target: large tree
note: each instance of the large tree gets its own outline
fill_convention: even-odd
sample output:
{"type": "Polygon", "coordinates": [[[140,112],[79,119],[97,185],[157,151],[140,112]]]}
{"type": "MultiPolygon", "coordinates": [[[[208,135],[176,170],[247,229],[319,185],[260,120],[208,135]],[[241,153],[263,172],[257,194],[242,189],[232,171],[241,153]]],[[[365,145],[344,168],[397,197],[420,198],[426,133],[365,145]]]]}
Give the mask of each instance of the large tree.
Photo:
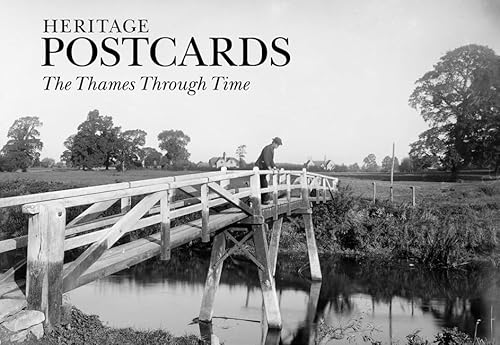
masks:
{"type": "Polygon", "coordinates": [[[368,156],[363,159],[363,164],[362,169],[366,171],[373,172],[377,171],[378,170],[378,166],[376,160],[376,156],[373,154],[369,154],[368,156]]]}
{"type": "Polygon", "coordinates": [[[145,143],[147,134],[144,130],[136,129],[134,130],[128,130],[124,131],[118,135],[118,140],[117,144],[116,155],[117,159],[120,164],[122,171],[134,165],[135,162],[142,164],[142,147],[145,143]]]}
{"type": "Polygon", "coordinates": [[[190,158],[190,154],[187,149],[187,146],[190,141],[190,137],[181,130],[165,130],[158,134],[159,148],[164,151],[166,151],[165,157],[168,165],[173,165],[180,162],[186,161],[190,158]]]}
{"type": "Polygon", "coordinates": [[[499,99],[500,85],[499,57],[489,47],[471,44],[446,53],[432,69],[416,81],[416,87],[409,99],[409,104],[419,112],[430,128],[419,135],[419,140],[411,145],[410,156],[418,167],[426,167],[439,164],[455,173],[461,168],[473,165],[499,168],[500,103],[499,99]]]}
{"type": "Polygon", "coordinates": [[[12,168],[25,170],[37,160],[39,160],[40,152],[43,147],[43,144],[39,137],[40,133],[38,129],[42,124],[37,116],[26,116],[15,120],[13,124],[9,129],[7,135],[9,139],[2,149],[3,158],[7,161],[9,161],[12,168]]]}
{"type": "Polygon", "coordinates": [[[69,159],[74,166],[82,167],[84,169],[90,169],[96,167],[105,166],[107,170],[115,160],[120,142],[119,141],[120,127],[115,127],[111,116],[104,116],[100,115],[98,110],[92,110],[88,115],[86,120],[78,126],[78,130],[76,134],[71,136],[64,142],[69,152],[63,152],[62,159],[69,159]]]}

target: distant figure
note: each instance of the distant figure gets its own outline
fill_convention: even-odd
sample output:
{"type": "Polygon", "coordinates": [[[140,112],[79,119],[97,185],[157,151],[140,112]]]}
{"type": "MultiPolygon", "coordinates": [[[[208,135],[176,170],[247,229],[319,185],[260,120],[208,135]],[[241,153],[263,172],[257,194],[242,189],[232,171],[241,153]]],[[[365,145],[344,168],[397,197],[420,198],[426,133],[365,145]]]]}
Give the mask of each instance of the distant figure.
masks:
{"type": "MultiPolygon", "coordinates": [[[[282,144],[282,140],[278,137],[272,138],[272,143],[264,147],[260,155],[256,161],[255,165],[261,170],[270,170],[277,169],[274,162],[274,150],[282,144]]],[[[261,188],[268,188],[268,183],[265,175],[260,175],[260,182],[261,188]]],[[[262,203],[267,205],[270,201],[269,193],[264,193],[261,195],[262,203]]]]}

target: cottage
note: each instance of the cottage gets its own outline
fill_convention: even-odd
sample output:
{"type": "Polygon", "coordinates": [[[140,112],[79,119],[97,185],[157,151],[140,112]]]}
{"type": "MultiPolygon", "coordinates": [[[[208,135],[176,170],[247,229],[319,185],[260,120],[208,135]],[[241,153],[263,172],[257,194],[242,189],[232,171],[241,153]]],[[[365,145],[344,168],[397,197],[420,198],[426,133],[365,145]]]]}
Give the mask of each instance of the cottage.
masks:
{"type": "Polygon", "coordinates": [[[327,161],[323,163],[322,167],[324,170],[331,171],[334,169],[335,165],[333,161],[331,160],[327,160],[327,161]]]}
{"type": "Polygon", "coordinates": [[[212,157],[209,161],[209,166],[212,168],[220,169],[221,167],[234,168],[239,168],[240,164],[239,165],[239,160],[233,157],[226,157],[226,153],[224,152],[222,157],[212,157]]]}
{"type": "Polygon", "coordinates": [[[335,165],[333,161],[331,160],[326,160],[326,158],[322,161],[308,159],[304,164],[304,167],[308,169],[312,168],[326,170],[333,170],[335,165]]]}
{"type": "Polygon", "coordinates": [[[313,167],[315,167],[315,163],[311,160],[310,159],[308,160],[304,163],[304,167],[307,169],[313,167]]]}

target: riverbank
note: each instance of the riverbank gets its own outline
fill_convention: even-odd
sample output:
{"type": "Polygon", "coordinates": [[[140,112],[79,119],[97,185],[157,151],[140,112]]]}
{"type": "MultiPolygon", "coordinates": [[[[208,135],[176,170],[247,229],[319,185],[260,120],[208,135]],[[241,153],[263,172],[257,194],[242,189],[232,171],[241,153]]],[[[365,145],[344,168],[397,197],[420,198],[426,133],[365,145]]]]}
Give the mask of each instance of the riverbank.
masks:
{"type": "Polygon", "coordinates": [[[69,307],[61,325],[52,332],[45,335],[41,340],[30,339],[23,344],[30,345],[99,345],[105,344],[110,345],[182,345],[199,345],[199,338],[193,335],[189,335],[177,337],[163,330],[137,330],[130,328],[113,328],[104,325],[97,316],[85,314],[74,307],[69,307]]]}
{"type": "MultiPolygon", "coordinates": [[[[446,196],[438,191],[434,199],[412,206],[408,203],[391,203],[385,200],[378,200],[374,203],[355,194],[351,185],[341,185],[333,200],[324,204],[318,204],[313,209],[313,220],[319,252],[326,255],[334,253],[349,256],[376,258],[380,260],[402,260],[431,267],[439,267],[454,268],[477,264],[500,265],[500,251],[498,245],[498,233],[500,229],[500,182],[484,185],[478,184],[475,189],[469,189],[468,193],[457,199],[454,194],[446,196]]],[[[292,254],[306,251],[305,235],[299,229],[303,227],[299,218],[284,223],[280,247],[282,253],[292,254]]]]}

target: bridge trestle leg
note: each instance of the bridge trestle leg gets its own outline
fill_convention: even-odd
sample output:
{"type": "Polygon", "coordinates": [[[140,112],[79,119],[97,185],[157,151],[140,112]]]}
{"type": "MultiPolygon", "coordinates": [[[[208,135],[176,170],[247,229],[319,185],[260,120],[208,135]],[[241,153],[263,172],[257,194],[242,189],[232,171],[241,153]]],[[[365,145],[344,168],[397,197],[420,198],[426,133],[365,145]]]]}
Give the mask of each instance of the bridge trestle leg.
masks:
{"type": "Polygon", "coordinates": [[[305,230],[307,245],[308,254],[310,267],[311,279],[314,281],[318,281],[322,280],[322,275],[321,271],[319,258],[318,251],[315,238],[313,222],[312,221],[312,214],[306,213],[302,215],[305,226],[305,230]]]}
{"type": "Polygon", "coordinates": [[[215,236],[212,247],[210,263],[206,280],[199,317],[199,320],[203,322],[211,322],[213,314],[215,297],[219,284],[224,261],[223,257],[226,252],[226,235],[222,232],[215,236]]]}
{"type": "Polygon", "coordinates": [[[269,253],[270,267],[273,278],[275,276],[277,260],[279,249],[279,243],[281,234],[281,230],[283,221],[283,218],[279,218],[279,219],[273,222],[270,242],[269,247],[269,253]]]}
{"type": "Polygon", "coordinates": [[[282,325],[281,316],[273,277],[271,271],[268,248],[265,231],[265,225],[253,226],[254,232],[254,243],[257,259],[264,267],[259,269],[258,273],[262,292],[265,312],[269,329],[281,329],[282,325]]]}
{"type": "Polygon", "coordinates": [[[307,173],[306,169],[304,168],[302,173],[301,180],[301,194],[304,207],[302,211],[302,215],[305,226],[305,230],[307,245],[308,254],[310,267],[311,279],[315,281],[322,280],[322,276],[321,271],[318,253],[314,232],[314,228],[312,220],[312,210],[311,203],[309,199],[309,189],[307,173]]]}
{"type": "Polygon", "coordinates": [[[219,285],[224,260],[237,251],[249,258],[257,267],[263,298],[264,306],[268,327],[274,329],[281,329],[281,318],[277,296],[271,271],[269,252],[265,231],[265,224],[260,224],[252,226],[250,231],[239,241],[227,230],[216,235],[213,242],[210,263],[205,286],[199,318],[200,322],[211,322],[213,316],[215,297],[216,292],[219,285]],[[255,250],[255,256],[243,245],[252,237],[255,250]],[[226,239],[235,244],[226,251],[226,239]]]}

